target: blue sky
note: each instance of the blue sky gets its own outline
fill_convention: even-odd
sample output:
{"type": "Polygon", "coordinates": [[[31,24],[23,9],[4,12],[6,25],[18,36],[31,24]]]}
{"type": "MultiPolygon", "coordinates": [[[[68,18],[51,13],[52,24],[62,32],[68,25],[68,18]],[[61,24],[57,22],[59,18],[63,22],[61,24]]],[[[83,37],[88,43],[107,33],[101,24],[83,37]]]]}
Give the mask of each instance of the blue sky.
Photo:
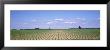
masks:
{"type": "Polygon", "coordinates": [[[11,10],[11,15],[10,13],[11,19],[11,29],[32,29],[38,27],[44,29],[48,29],[49,27],[53,29],[62,29],[73,28],[71,27],[78,28],[76,27],[81,26],[83,28],[100,28],[100,11],[98,10],[11,10]]]}

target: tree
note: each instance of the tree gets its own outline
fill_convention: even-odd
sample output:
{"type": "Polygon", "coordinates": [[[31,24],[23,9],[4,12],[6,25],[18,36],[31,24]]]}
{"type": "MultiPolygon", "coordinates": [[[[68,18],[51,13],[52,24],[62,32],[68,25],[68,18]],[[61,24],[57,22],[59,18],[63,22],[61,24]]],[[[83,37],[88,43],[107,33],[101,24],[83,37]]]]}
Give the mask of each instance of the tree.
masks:
{"type": "Polygon", "coordinates": [[[11,29],[14,30],[18,30],[16,29],[11,29]]]}
{"type": "Polygon", "coordinates": [[[81,26],[79,26],[79,29],[81,29],[81,26]]]}
{"type": "Polygon", "coordinates": [[[36,28],[34,29],[38,29],[40,28],[36,28]]]}

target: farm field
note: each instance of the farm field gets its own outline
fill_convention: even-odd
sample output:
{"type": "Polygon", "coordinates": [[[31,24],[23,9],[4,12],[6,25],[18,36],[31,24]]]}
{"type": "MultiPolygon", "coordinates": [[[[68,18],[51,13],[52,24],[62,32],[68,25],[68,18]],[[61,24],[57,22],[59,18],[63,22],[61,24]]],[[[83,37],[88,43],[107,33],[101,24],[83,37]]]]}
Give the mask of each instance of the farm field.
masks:
{"type": "Polygon", "coordinates": [[[50,29],[52,30],[46,29],[39,29],[37,30],[11,30],[10,37],[11,40],[100,40],[100,29],[50,29]]]}

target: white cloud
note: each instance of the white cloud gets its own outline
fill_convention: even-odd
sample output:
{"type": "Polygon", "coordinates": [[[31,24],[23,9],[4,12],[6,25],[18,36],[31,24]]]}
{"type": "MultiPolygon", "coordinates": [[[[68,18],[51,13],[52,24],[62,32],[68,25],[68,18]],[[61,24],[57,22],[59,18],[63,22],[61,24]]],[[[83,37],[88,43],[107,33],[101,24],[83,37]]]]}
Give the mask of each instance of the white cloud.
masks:
{"type": "Polygon", "coordinates": [[[53,19],[57,21],[62,21],[64,20],[60,18],[58,19],[53,19]]]}
{"type": "Polygon", "coordinates": [[[47,22],[46,24],[50,24],[59,23],[60,20],[62,22],[60,23],[65,23],[72,24],[77,22],[69,21],[64,21],[64,19],[58,18],[60,19],[55,19],[52,21],[47,22]]]}
{"type": "Polygon", "coordinates": [[[52,24],[54,22],[47,22],[47,24],[52,24]]]}
{"type": "Polygon", "coordinates": [[[56,23],[63,20],[64,19],[55,19],[52,21],[48,20],[50,21],[46,23],[48,24],[51,24],[56,23]]]}
{"type": "Polygon", "coordinates": [[[78,19],[82,19],[80,18],[75,18],[78,19]]]}
{"type": "Polygon", "coordinates": [[[57,23],[59,21],[54,21],[52,22],[57,23]]]}
{"type": "Polygon", "coordinates": [[[66,23],[70,23],[68,24],[77,23],[75,22],[63,22],[66,23]]]}
{"type": "Polygon", "coordinates": [[[55,19],[52,21],[48,20],[50,21],[45,24],[50,24],[60,22],[58,21],[63,21],[63,19],[59,18],[60,19],[55,19]]]}
{"type": "Polygon", "coordinates": [[[82,20],[87,20],[84,18],[77,18],[75,19],[82,20]]]}

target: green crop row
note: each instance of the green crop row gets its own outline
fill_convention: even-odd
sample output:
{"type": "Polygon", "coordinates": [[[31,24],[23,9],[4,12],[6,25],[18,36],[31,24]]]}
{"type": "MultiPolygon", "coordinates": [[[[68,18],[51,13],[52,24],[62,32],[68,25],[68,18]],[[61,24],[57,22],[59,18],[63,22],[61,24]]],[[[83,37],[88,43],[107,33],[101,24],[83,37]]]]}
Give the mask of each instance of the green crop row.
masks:
{"type": "Polygon", "coordinates": [[[100,29],[60,29],[56,30],[58,29],[49,30],[43,29],[45,30],[41,29],[38,29],[40,30],[11,30],[11,35],[10,33],[11,37],[10,35],[11,40],[99,40],[100,38],[100,29]]]}

